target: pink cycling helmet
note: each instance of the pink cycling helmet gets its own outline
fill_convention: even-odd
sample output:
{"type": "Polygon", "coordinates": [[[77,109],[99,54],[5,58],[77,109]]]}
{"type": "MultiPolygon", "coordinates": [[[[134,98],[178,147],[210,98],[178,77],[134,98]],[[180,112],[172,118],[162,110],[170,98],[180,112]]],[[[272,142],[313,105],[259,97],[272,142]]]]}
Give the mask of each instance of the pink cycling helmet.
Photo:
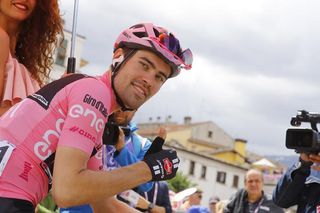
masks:
{"type": "Polygon", "coordinates": [[[114,50],[122,47],[126,47],[136,49],[145,49],[150,50],[155,53],[169,64],[172,68],[172,73],[170,77],[176,77],[180,72],[181,68],[187,69],[191,69],[193,57],[190,49],[182,50],[180,46],[179,40],[171,33],[170,33],[165,29],[161,27],[156,26],[151,23],[141,23],[124,30],[118,37],[116,41],[114,46],[114,50]]]}

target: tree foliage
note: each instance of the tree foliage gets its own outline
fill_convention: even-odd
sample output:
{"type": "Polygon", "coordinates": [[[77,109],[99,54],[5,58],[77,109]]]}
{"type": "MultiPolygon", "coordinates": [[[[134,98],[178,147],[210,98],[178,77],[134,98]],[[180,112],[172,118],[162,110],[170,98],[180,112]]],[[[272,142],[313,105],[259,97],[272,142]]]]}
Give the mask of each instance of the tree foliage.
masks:
{"type": "Polygon", "coordinates": [[[191,182],[191,180],[189,180],[187,176],[182,174],[181,172],[177,172],[176,177],[172,179],[167,181],[168,183],[169,189],[177,193],[185,189],[196,186],[197,184],[191,182]]]}

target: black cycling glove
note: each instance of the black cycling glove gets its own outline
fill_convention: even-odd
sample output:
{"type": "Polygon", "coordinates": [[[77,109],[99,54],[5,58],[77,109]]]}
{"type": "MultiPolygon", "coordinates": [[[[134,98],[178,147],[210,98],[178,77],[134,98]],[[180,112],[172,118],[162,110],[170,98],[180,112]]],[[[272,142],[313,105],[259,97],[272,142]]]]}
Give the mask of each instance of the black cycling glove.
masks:
{"type": "Polygon", "coordinates": [[[162,150],[162,147],[165,141],[164,139],[158,136],[158,137],[155,138],[152,143],[145,155],[146,156],[150,154],[153,154],[158,152],[162,150]]]}
{"type": "Polygon", "coordinates": [[[152,176],[152,181],[158,181],[171,179],[175,176],[178,169],[179,163],[180,161],[175,150],[171,149],[169,150],[160,150],[159,152],[145,155],[143,161],[145,161],[149,168],[150,168],[152,176]]]}

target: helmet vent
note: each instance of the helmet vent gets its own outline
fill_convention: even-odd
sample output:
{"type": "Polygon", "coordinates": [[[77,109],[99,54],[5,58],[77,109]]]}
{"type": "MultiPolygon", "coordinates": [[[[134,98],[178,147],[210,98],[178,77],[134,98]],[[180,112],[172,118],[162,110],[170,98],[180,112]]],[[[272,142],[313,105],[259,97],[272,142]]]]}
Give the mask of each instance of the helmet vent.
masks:
{"type": "Polygon", "coordinates": [[[147,37],[148,37],[147,33],[145,32],[133,32],[134,35],[140,38],[147,37]]]}
{"type": "Polygon", "coordinates": [[[153,28],[153,29],[155,36],[155,37],[159,37],[160,33],[157,29],[153,28]]]}

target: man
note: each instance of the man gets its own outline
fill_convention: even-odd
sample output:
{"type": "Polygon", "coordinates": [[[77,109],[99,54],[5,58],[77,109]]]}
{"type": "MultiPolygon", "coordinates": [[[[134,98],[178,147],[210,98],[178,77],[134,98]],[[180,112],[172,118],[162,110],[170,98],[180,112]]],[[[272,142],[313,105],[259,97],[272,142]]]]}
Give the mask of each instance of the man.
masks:
{"type": "MultiPolygon", "coordinates": [[[[105,152],[104,163],[106,170],[111,170],[125,166],[130,165],[142,160],[150,147],[152,143],[146,138],[142,137],[136,133],[138,129],[135,123],[131,122],[132,119],[135,114],[136,110],[132,111],[118,111],[113,113],[111,121],[109,124],[112,125],[120,126],[123,131],[125,136],[125,140],[119,140],[114,144],[110,144],[111,139],[110,136],[106,136],[106,131],[104,131],[104,137],[105,144],[107,144],[105,152]]],[[[136,188],[143,192],[150,190],[153,186],[153,182],[149,182],[140,185],[136,188]]],[[[160,137],[165,139],[166,135],[159,132],[160,137]]]]}
{"type": "Polygon", "coordinates": [[[198,189],[196,189],[198,190],[189,196],[188,197],[186,201],[182,204],[181,209],[185,211],[189,210],[190,207],[195,206],[199,206],[201,202],[202,196],[202,191],[198,189]]]}
{"type": "Polygon", "coordinates": [[[150,204],[146,207],[148,208],[141,209],[148,212],[155,213],[172,213],[172,209],[169,196],[169,190],[167,182],[163,181],[157,181],[156,183],[155,181],[153,188],[147,192],[142,193],[140,191],[140,195],[144,197],[149,203],[150,204]]]}
{"type": "MultiPolygon", "coordinates": [[[[179,160],[174,150],[162,150],[162,146],[154,148],[138,163],[111,171],[97,171],[102,169],[101,150],[103,129],[109,115],[118,110],[136,109],[158,92],[161,87],[168,78],[178,75],[181,68],[191,68],[191,59],[192,55],[190,50],[182,51],[179,42],[173,35],[163,28],[148,23],[136,25],[123,31],[118,38],[115,45],[111,69],[102,76],[94,78],[78,74],[71,75],[51,83],[47,85],[12,108],[0,118],[0,148],[1,152],[0,173],[0,212],[34,212],[34,207],[48,192],[48,184],[52,183],[52,194],[58,206],[65,207],[87,204],[91,204],[95,212],[117,212],[119,208],[123,208],[122,212],[133,212],[124,205],[111,196],[151,180],[156,181],[169,179],[175,176],[178,166],[179,160]]],[[[123,140],[124,134],[120,132],[119,140],[123,140]]]]}
{"type": "Polygon", "coordinates": [[[216,196],[214,196],[210,198],[209,201],[209,207],[210,213],[214,213],[218,212],[216,210],[216,205],[220,200],[220,198],[216,196]]]}
{"type": "Polygon", "coordinates": [[[245,189],[240,189],[233,197],[224,209],[223,213],[262,213],[266,212],[275,213],[283,213],[284,211],[280,208],[275,205],[272,201],[271,196],[264,194],[263,189],[263,174],[259,171],[254,169],[250,169],[245,176],[245,189]]]}
{"type": "Polygon", "coordinates": [[[320,212],[320,176],[319,167],[320,159],[319,154],[309,154],[301,153],[300,157],[298,162],[289,168],[279,181],[273,193],[273,201],[279,206],[284,208],[288,208],[292,206],[297,205],[297,213],[316,213],[320,212]]]}

